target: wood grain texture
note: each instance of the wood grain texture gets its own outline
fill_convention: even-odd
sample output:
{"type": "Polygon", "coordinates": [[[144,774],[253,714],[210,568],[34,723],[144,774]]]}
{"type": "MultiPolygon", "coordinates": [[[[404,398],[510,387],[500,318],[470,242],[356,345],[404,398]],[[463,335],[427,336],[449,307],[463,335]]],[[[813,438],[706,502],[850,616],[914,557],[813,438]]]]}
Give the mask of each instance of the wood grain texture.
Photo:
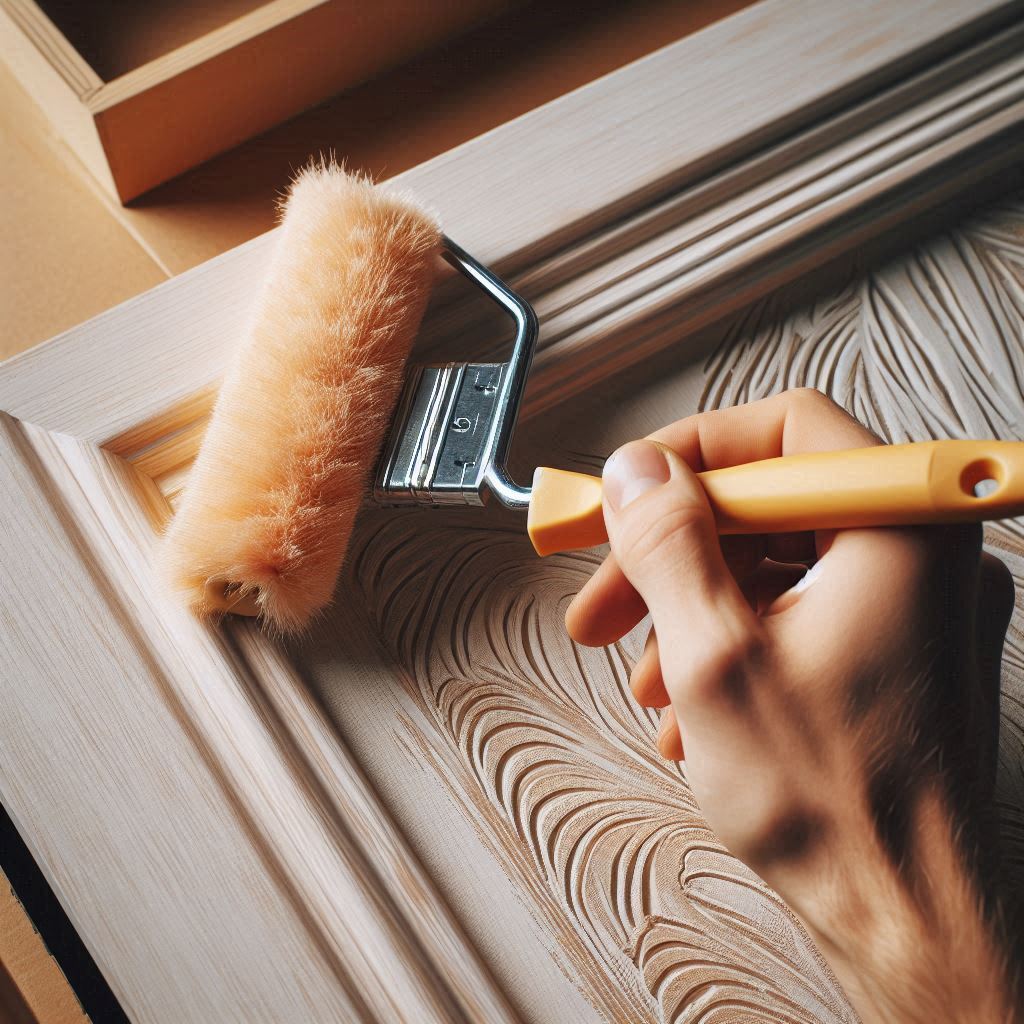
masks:
{"type": "MultiPolygon", "coordinates": [[[[170,604],[151,573],[152,545],[193,453],[226,352],[240,333],[269,243],[262,238],[0,368],[4,583],[0,607],[12,639],[1,648],[0,793],[134,1020],[697,1021],[852,1021],[850,1010],[801,929],[773,894],[723,853],[700,818],[679,771],[650,754],[653,722],[631,704],[624,684],[637,639],[598,653],[573,648],[559,630],[563,602],[594,564],[594,555],[535,561],[516,519],[493,510],[470,514],[380,513],[365,516],[333,611],[303,643],[278,648],[245,622],[207,630],[170,604]]],[[[963,83],[975,82],[980,126],[1010,112],[985,138],[992,147],[1017,125],[1013,39],[982,14],[988,48],[943,82],[902,77],[959,25],[947,5],[928,6],[913,25],[902,12],[844,5],[838,41],[818,25],[802,36],[803,4],[774,0],[702,34],[716,45],[757,29],[823,49],[800,82],[784,59],[777,84],[794,92],[784,110],[743,79],[753,113],[727,88],[719,111],[698,88],[691,142],[660,105],[701,84],[683,57],[712,51],[673,48],[409,174],[404,181],[451,211],[448,227],[459,240],[515,270],[556,330],[551,351],[576,339],[595,363],[604,345],[618,372],[522,424],[516,459],[593,467],[617,444],[689,411],[799,379],[868,403],[876,415],[914,430],[980,423],[1013,436],[1020,403],[1020,206],[1012,203],[790,317],[777,294],[732,333],[706,329],[626,370],[619,345],[641,356],[644,337],[682,336],[704,320],[679,313],[700,295],[709,317],[733,308],[716,288],[766,288],[799,262],[776,231],[809,209],[817,226],[792,236],[821,253],[894,214],[870,187],[848,206],[864,220],[829,216],[830,186],[810,187],[809,205],[786,205],[804,184],[843,174],[843,146],[885,181],[963,183],[957,158],[975,153],[963,83]],[[712,259],[739,247],[731,227],[744,223],[780,261],[764,276],[759,263],[712,259]],[[910,154],[901,141],[916,122],[925,141],[922,177],[898,171],[910,154]],[[674,261],[696,242],[711,246],[704,271],[674,261]],[[927,126],[934,118],[954,129],[949,161],[927,126]],[[870,161],[892,117],[893,163],[870,161]],[[561,168],[541,195],[530,178],[561,168]],[[781,222],[770,213],[772,189],[784,206],[781,222]],[[585,176],[599,152],[608,174],[585,176]]],[[[1020,833],[1019,619],[1009,649],[1003,787],[1008,833],[1020,833]]],[[[477,314],[445,292],[423,343],[434,352],[458,340],[477,314]]],[[[1018,560],[1021,536],[1011,525],[996,538],[1018,560]]],[[[557,380],[547,356],[538,360],[538,385],[557,380]]]]}
{"type": "Polygon", "coordinates": [[[5,566],[11,593],[30,595],[32,572],[54,581],[44,611],[23,600],[12,646],[4,650],[4,678],[12,681],[23,646],[44,630],[49,654],[35,663],[45,679],[2,709],[6,759],[4,802],[23,829],[26,814],[46,816],[70,781],[116,773],[116,809],[103,786],[92,786],[59,814],[61,826],[48,840],[27,828],[34,854],[50,870],[50,879],[132,1019],[390,1020],[415,1006],[417,1019],[437,1021],[510,1020],[503,998],[427,886],[420,897],[417,872],[385,810],[366,793],[357,770],[338,746],[319,747],[315,711],[296,692],[282,709],[273,701],[276,689],[296,690],[294,677],[266,642],[250,658],[167,602],[150,571],[155,524],[167,508],[155,486],[122,460],[88,444],[5,419],[4,490],[43,527],[34,538],[19,533],[5,566]],[[61,681],[99,680],[98,662],[114,657],[107,687],[91,685],[87,702],[79,699],[75,686],[61,699],[61,681]],[[226,984],[211,964],[224,964],[228,952],[251,966],[226,984]],[[331,789],[318,784],[316,767],[330,765],[331,789]],[[109,902],[128,885],[117,914],[108,914],[109,902]],[[266,956],[281,942],[291,950],[284,959],[266,956]],[[69,854],[76,845],[92,852],[84,858],[69,854]],[[399,906],[394,892],[409,893],[399,906]]]}
{"type": "Polygon", "coordinates": [[[628,672],[640,650],[641,635],[601,652],[578,647],[566,640],[561,622],[566,605],[596,565],[596,556],[555,557],[540,564],[519,532],[428,523],[416,514],[372,528],[353,568],[359,595],[432,729],[410,736],[441,777],[449,782],[508,871],[563,942],[566,962],[589,998],[609,1020],[717,1020],[742,1011],[754,1019],[818,1023],[855,1020],[833,978],[788,910],[760,881],[727,855],[703,821],[678,766],[663,761],[654,749],[655,715],[637,707],[628,690],[628,672]]]}
{"type": "MultiPolygon", "coordinates": [[[[447,232],[479,259],[506,274],[537,306],[545,326],[527,401],[537,409],[570,394],[793,277],[820,260],[849,248],[1020,158],[1024,112],[1020,18],[991,27],[992,12],[964,25],[941,3],[909,19],[902,5],[838,3],[810,20],[801,0],[767,0],[393,179],[435,206],[447,232]],[[789,45],[823,55],[799,74],[780,56],[789,45]],[[735,62],[748,37],[777,41],[735,62]],[[941,66],[919,72],[922,52],[946,54],[941,66]],[[980,41],[966,48],[955,39],[979,34],[980,41]]],[[[49,423],[48,408],[63,411],[53,427],[106,444],[220,379],[229,345],[246,329],[253,282],[264,274],[275,235],[271,231],[54,341],[61,354],[26,353],[5,408],[35,423],[49,423]],[[105,368],[116,359],[124,385],[114,403],[106,401],[105,368]],[[55,376],[50,359],[65,369],[55,376]]],[[[442,290],[434,329],[423,336],[425,353],[462,334],[460,354],[483,357],[491,344],[488,325],[455,292],[442,290]]]]}
{"type": "MultiPolygon", "coordinates": [[[[603,652],[575,646],[561,630],[564,607],[598,562],[592,554],[562,555],[539,563],[513,519],[382,512],[364,518],[344,594],[354,593],[400,670],[388,696],[400,707],[401,742],[415,746],[455,797],[563,947],[562,958],[591,1001],[609,1019],[668,1021],[764,1020],[830,1022],[856,1019],[810,942],[777,897],[718,845],[693,802],[682,774],[654,754],[655,716],[637,707],[628,692],[628,673],[641,647],[642,631],[603,652]]],[[[527,423],[520,455],[592,469],[613,446],[677,416],[761,398],[787,387],[812,386],[827,392],[891,441],[987,436],[1024,439],[1024,202],[1018,197],[877,270],[853,273],[844,288],[801,306],[797,287],[775,293],[729,325],[585,399],[571,412],[554,412],[527,423]]],[[[999,800],[1011,887],[1024,864],[1024,661],[1021,643],[1024,616],[1019,609],[1010,628],[1003,681],[999,800]]],[[[308,674],[330,703],[337,670],[336,625],[328,618],[306,658],[308,674]]],[[[988,527],[988,547],[1009,562],[1019,586],[1024,560],[1024,531],[1017,520],[988,527]]]]}
{"type": "MultiPolygon", "coordinates": [[[[780,316],[788,301],[784,289],[737,321],[706,364],[700,406],[714,408],[753,400],[789,387],[814,386],[826,392],[890,443],[944,438],[1024,440],[1024,197],[1019,196],[920,247],[905,259],[853,278],[846,286],[787,317],[780,316]]],[[[986,525],[986,546],[1011,567],[1017,589],[1017,607],[1006,642],[1002,687],[999,789],[1006,857],[1014,885],[1024,884],[1024,602],[1024,520],[1014,519],[986,525]]]]}

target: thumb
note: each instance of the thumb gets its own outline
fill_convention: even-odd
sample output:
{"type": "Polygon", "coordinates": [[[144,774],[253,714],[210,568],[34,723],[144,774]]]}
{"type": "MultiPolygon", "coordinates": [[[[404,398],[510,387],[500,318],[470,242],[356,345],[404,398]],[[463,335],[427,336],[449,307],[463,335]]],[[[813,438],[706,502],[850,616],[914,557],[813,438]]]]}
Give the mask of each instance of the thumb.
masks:
{"type": "Polygon", "coordinates": [[[755,655],[761,632],[760,623],[743,597],[722,555],[712,510],[697,477],[674,451],[656,442],[643,440],[630,443],[616,451],[606,463],[603,475],[604,513],[612,552],[625,575],[644,600],[653,618],[666,687],[675,701],[680,695],[672,690],[686,682],[717,684],[721,676],[734,674],[744,660],[755,655]]]}

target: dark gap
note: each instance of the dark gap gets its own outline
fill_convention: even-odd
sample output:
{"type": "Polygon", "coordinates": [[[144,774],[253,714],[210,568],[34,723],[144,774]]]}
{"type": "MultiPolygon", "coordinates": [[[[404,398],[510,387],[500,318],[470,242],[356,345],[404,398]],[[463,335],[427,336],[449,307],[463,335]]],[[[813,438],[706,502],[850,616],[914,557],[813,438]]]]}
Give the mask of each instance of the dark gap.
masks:
{"type": "MultiPolygon", "coordinates": [[[[94,1024],[126,1024],[129,1020],[94,960],[82,941],[4,807],[0,804],[0,864],[12,889],[50,952],[63,972],[85,1012],[94,1024]]],[[[7,1010],[2,998],[4,986],[0,977],[0,1009],[7,1010]]]]}

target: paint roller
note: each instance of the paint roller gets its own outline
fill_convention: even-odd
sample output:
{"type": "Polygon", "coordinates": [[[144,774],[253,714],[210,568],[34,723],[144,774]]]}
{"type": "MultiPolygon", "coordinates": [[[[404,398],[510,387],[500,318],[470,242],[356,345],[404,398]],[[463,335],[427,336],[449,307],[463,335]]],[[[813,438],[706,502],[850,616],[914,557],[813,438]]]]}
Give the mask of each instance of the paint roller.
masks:
{"type": "MultiPolygon", "coordinates": [[[[198,615],[258,614],[275,632],[299,632],[330,600],[364,496],[386,506],[483,506],[489,499],[526,512],[528,535],[541,556],[606,542],[599,477],[543,467],[536,470],[531,488],[513,482],[506,463],[539,329],[530,305],[444,234],[435,220],[416,200],[322,162],[299,173],[285,201],[274,254],[248,330],[223,381],[202,444],[161,547],[162,572],[198,615]],[[509,361],[405,367],[441,257],[508,313],[516,328],[509,361]]],[[[978,520],[1024,514],[1024,442],[935,441],[785,457],[699,474],[721,533],[745,533],[978,520]]]]}

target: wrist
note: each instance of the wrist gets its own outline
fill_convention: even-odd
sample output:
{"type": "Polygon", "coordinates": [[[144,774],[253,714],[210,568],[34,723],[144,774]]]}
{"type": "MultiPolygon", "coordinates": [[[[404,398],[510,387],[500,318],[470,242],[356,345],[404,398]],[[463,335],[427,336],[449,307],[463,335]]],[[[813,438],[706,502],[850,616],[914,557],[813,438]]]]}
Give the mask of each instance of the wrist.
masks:
{"type": "Polygon", "coordinates": [[[903,857],[897,861],[881,839],[876,822],[852,821],[845,828],[838,824],[814,863],[797,872],[767,879],[800,916],[863,1020],[886,1022],[959,1022],[963,1024],[1018,1021],[1005,950],[985,912],[981,888],[957,842],[954,825],[935,789],[925,789],[915,805],[909,841],[903,857]]]}

